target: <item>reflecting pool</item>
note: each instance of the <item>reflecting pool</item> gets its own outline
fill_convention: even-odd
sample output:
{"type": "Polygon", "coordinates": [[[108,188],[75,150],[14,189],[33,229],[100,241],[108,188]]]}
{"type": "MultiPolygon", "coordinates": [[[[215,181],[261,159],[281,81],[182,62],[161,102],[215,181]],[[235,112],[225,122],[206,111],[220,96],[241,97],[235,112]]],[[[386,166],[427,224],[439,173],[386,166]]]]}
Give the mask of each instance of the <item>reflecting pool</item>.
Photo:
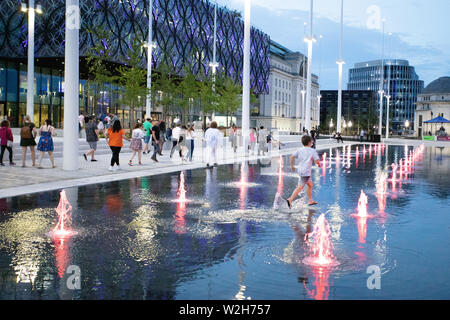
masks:
{"type": "Polygon", "coordinates": [[[288,197],[297,185],[299,178],[290,169],[288,157],[280,157],[148,177],[65,189],[65,195],[71,206],[71,215],[67,223],[73,232],[62,238],[52,237],[50,232],[57,226],[61,190],[11,198],[0,199],[0,299],[450,299],[450,209],[450,148],[387,146],[351,146],[339,147],[319,152],[322,167],[313,169],[313,196],[319,205],[307,206],[306,192],[288,209],[281,196],[288,197]],[[311,254],[315,225],[321,214],[326,220],[333,258],[337,263],[327,266],[304,264],[303,260],[311,254]],[[362,191],[367,198],[361,198],[362,191]]]}

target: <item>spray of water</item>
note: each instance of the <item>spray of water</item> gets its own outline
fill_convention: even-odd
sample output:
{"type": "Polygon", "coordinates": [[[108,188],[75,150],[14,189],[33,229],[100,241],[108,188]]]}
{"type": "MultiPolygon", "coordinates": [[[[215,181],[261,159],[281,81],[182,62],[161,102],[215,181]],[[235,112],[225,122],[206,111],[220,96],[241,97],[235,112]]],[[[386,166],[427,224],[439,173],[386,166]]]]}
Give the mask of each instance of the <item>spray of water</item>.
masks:
{"type": "Polygon", "coordinates": [[[302,261],[305,264],[313,266],[326,267],[331,267],[339,265],[339,262],[335,258],[333,254],[333,246],[331,240],[331,232],[327,221],[324,214],[321,214],[314,225],[313,232],[305,237],[309,237],[312,239],[312,243],[310,245],[310,255],[304,258],[302,261]]]}

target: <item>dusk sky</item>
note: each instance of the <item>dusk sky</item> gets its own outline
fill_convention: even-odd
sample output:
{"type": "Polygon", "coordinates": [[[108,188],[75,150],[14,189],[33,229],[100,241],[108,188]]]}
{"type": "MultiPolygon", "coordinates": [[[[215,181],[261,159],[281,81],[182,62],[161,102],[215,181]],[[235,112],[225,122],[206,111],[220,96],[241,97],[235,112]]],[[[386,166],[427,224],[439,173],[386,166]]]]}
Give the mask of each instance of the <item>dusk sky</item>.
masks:
{"type": "MultiPolygon", "coordinates": [[[[344,67],[343,88],[347,89],[348,69],[358,62],[382,58],[382,37],[380,17],[386,19],[385,28],[385,58],[402,59],[409,60],[410,65],[414,66],[420,79],[425,81],[425,86],[437,78],[450,75],[450,19],[448,15],[450,11],[450,0],[429,0],[425,1],[413,0],[344,0],[344,40],[343,57],[346,63],[344,67]],[[389,31],[392,35],[388,36],[389,31]]],[[[306,52],[306,46],[302,41],[304,34],[304,22],[309,22],[309,0],[252,0],[252,25],[267,33],[273,40],[293,51],[306,52]]],[[[339,54],[340,10],[340,0],[314,0],[314,15],[313,32],[316,36],[323,35],[322,39],[313,46],[313,73],[320,76],[321,89],[337,89],[338,78],[336,61],[339,54]]],[[[244,8],[244,0],[217,0],[220,5],[243,12],[244,8]]]]}

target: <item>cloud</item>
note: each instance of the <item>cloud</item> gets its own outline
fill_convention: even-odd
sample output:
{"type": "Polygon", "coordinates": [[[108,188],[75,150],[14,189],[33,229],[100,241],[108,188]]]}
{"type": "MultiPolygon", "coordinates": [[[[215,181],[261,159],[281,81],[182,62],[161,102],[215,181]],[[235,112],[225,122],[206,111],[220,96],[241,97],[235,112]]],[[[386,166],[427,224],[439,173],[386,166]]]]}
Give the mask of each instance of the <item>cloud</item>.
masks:
{"type": "MultiPolygon", "coordinates": [[[[416,67],[416,71],[421,79],[428,83],[441,76],[450,75],[450,59],[445,52],[450,52],[450,41],[447,33],[450,28],[449,20],[441,10],[447,8],[450,13],[450,1],[436,0],[424,2],[404,0],[398,0],[394,2],[387,0],[352,0],[344,0],[344,58],[346,62],[344,66],[344,88],[348,78],[348,69],[358,62],[381,59],[382,33],[378,30],[368,29],[368,19],[374,12],[366,9],[375,4],[380,10],[380,17],[386,17],[385,57],[409,60],[410,64],[416,67]],[[394,31],[391,37],[386,36],[389,31],[394,31]]],[[[271,37],[275,41],[294,51],[306,52],[306,46],[302,40],[304,32],[303,21],[309,21],[309,1],[287,0],[252,0],[252,23],[271,37]]],[[[336,61],[338,57],[340,10],[340,1],[316,1],[314,5],[314,34],[324,36],[320,43],[315,44],[313,52],[313,72],[321,76],[320,82],[323,89],[337,89],[337,68],[336,61]]],[[[232,0],[227,2],[229,7],[233,7],[239,10],[243,10],[243,0],[232,0]]]]}

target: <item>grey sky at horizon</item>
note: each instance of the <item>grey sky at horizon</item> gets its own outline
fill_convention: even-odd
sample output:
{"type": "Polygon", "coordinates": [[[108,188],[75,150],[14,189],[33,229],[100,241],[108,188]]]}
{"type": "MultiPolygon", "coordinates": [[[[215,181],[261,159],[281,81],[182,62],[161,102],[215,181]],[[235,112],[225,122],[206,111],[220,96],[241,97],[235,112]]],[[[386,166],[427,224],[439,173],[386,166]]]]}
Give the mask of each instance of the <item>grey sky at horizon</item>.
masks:
{"type": "MultiPolygon", "coordinates": [[[[343,80],[343,88],[346,89],[348,80],[348,69],[358,62],[381,59],[382,53],[382,30],[369,29],[367,21],[375,15],[369,8],[375,6],[380,9],[380,18],[385,18],[385,43],[384,58],[405,59],[416,68],[416,72],[426,85],[437,78],[450,75],[450,37],[446,34],[450,27],[450,20],[444,14],[450,12],[450,1],[440,0],[419,1],[415,0],[344,0],[344,36],[343,57],[345,61],[343,80]]],[[[304,22],[309,22],[309,0],[252,0],[251,24],[269,35],[271,39],[293,51],[306,52],[306,45],[303,41],[304,31],[304,22]]],[[[314,0],[313,35],[324,36],[313,45],[313,73],[319,75],[321,90],[338,90],[338,68],[336,62],[339,56],[340,16],[340,0],[314,0]]],[[[217,0],[218,4],[243,13],[245,0],[217,0]]]]}

